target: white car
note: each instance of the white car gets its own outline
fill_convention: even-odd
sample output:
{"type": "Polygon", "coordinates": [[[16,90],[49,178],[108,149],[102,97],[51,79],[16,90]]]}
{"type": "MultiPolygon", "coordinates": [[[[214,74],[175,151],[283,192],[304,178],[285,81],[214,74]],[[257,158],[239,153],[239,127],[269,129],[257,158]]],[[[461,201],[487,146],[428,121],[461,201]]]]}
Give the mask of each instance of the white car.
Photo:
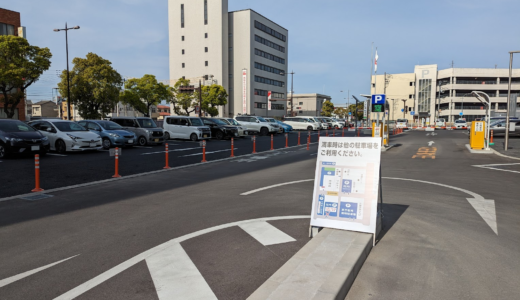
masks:
{"type": "Polygon", "coordinates": [[[435,123],[435,127],[439,128],[446,127],[446,123],[444,118],[443,120],[441,117],[441,119],[437,119],[435,123]]]}
{"type": "Polygon", "coordinates": [[[258,132],[262,135],[267,135],[270,133],[277,133],[280,128],[273,126],[275,124],[268,123],[264,118],[257,116],[238,116],[234,119],[239,122],[242,126],[247,128],[248,133],[251,132],[258,132]]]}
{"type": "Polygon", "coordinates": [[[316,125],[318,131],[320,128],[320,126],[323,130],[322,126],[323,126],[321,121],[317,117],[307,116],[296,116],[291,118],[300,118],[304,119],[308,122],[313,124],[316,125]]]}
{"type": "Polygon", "coordinates": [[[328,123],[324,122],[322,122],[319,118],[315,117],[308,117],[309,120],[313,121],[321,126],[321,129],[328,129],[328,123]]]}
{"type": "Polygon", "coordinates": [[[344,127],[344,123],[337,120],[338,119],[330,118],[326,118],[332,122],[332,127],[338,129],[340,129],[344,127]]]}
{"type": "Polygon", "coordinates": [[[408,126],[408,120],[406,119],[397,119],[396,126],[396,128],[407,128],[408,126]]]}
{"type": "Polygon", "coordinates": [[[269,118],[265,117],[267,118],[263,118],[270,123],[271,123],[271,125],[278,129],[278,133],[283,133],[284,131],[282,127],[277,123],[276,119],[272,118],[269,118]]]}
{"type": "Polygon", "coordinates": [[[60,153],[79,151],[95,150],[102,149],[102,140],[99,135],[88,130],[82,126],[74,122],[65,120],[55,119],[44,119],[28,123],[49,139],[50,145],[50,149],[60,153]]]}
{"type": "Polygon", "coordinates": [[[466,129],[468,126],[466,121],[464,120],[458,119],[460,120],[456,120],[454,125],[455,129],[466,129]]]}
{"type": "Polygon", "coordinates": [[[203,121],[199,117],[176,116],[169,116],[164,119],[163,125],[165,140],[174,139],[189,139],[192,141],[196,141],[211,138],[211,131],[209,127],[204,125],[203,121]]]}
{"type": "Polygon", "coordinates": [[[308,131],[318,130],[322,127],[320,123],[316,123],[307,118],[301,117],[288,117],[290,118],[285,118],[284,123],[285,123],[293,127],[294,130],[310,130],[308,131]]]}

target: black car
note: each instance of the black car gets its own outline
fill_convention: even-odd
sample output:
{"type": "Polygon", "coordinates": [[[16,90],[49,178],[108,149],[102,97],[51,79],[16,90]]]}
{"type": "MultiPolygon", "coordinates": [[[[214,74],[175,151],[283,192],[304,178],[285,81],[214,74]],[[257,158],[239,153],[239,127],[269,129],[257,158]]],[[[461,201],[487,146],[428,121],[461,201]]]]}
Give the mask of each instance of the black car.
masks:
{"type": "Polygon", "coordinates": [[[37,153],[44,156],[50,149],[50,144],[48,138],[24,122],[18,120],[2,119],[0,122],[0,158],[4,158],[10,154],[21,153],[37,153]]]}
{"type": "Polygon", "coordinates": [[[201,118],[205,125],[209,127],[211,131],[212,136],[220,140],[227,137],[231,138],[231,137],[235,138],[239,138],[238,129],[236,126],[232,126],[227,124],[223,121],[218,119],[210,118],[201,118]]]}

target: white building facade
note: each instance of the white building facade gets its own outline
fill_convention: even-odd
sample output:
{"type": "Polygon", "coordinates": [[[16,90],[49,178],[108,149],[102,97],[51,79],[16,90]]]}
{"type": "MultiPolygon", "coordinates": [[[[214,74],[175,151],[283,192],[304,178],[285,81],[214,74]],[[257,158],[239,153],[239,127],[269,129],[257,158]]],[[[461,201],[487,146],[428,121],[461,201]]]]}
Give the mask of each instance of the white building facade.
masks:
{"type": "Polygon", "coordinates": [[[220,116],[233,117],[240,114],[247,114],[263,116],[284,116],[286,109],[288,48],[288,31],[275,23],[252,10],[228,12],[228,0],[169,0],[170,85],[172,85],[180,78],[190,79],[192,85],[198,86],[199,79],[204,84],[216,83],[223,86],[229,94],[228,104],[220,109],[220,116]],[[271,91],[271,98],[280,100],[271,102],[271,110],[268,109],[268,95],[271,91]]]}

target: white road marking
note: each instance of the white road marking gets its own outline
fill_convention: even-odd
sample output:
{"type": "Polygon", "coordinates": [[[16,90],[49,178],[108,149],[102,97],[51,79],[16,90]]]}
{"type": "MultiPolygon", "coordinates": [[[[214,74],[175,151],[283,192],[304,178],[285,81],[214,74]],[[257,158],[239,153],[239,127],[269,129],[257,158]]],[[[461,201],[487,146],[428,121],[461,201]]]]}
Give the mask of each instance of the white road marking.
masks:
{"type": "MultiPolygon", "coordinates": [[[[225,150],[220,150],[216,151],[206,152],[206,154],[218,153],[221,152],[228,152],[231,150],[229,149],[225,150]]],[[[203,155],[202,154],[202,151],[201,153],[189,154],[190,155],[179,156],[182,157],[199,156],[203,155]]],[[[234,148],[234,150],[238,150],[238,148],[234,148]]]]}
{"type": "Polygon", "coordinates": [[[238,226],[254,238],[259,242],[265,246],[278,244],[297,241],[295,239],[278,229],[272,225],[264,221],[260,221],[256,222],[252,222],[238,226]]]}
{"type": "Polygon", "coordinates": [[[507,172],[516,173],[520,173],[520,171],[509,170],[505,169],[495,168],[497,166],[507,166],[516,165],[520,165],[520,163],[512,163],[508,164],[498,164],[480,165],[475,165],[472,167],[476,167],[481,168],[494,170],[507,172]]]}
{"type": "Polygon", "coordinates": [[[132,146],[135,148],[149,149],[153,149],[153,147],[139,146],[132,146]]]}
{"type": "Polygon", "coordinates": [[[217,298],[193,262],[179,243],[174,243],[173,245],[147,258],[146,262],[156,289],[159,300],[180,299],[192,300],[203,299],[217,299],[217,298]]]}
{"type": "Polygon", "coordinates": [[[47,153],[47,155],[54,156],[62,157],[66,157],[67,155],[58,154],[52,153],[47,153]]]}
{"type": "MultiPolygon", "coordinates": [[[[169,150],[168,152],[176,152],[187,151],[199,149],[202,149],[202,147],[198,147],[194,148],[189,148],[179,149],[169,150]]],[[[146,155],[157,154],[161,154],[166,153],[166,151],[161,151],[157,152],[143,153],[140,155],[146,155]]]]}
{"type": "Polygon", "coordinates": [[[80,254],[73,256],[57,262],[49,264],[45,266],[16,275],[2,280],[0,280],[0,288],[17,281],[44,270],[52,267],[56,265],[61,263],[78,256],[80,254]]]}
{"type": "Polygon", "coordinates": [[[67,292],[53,299],[55,300],[70,300],[75,298],[124,271],[138,263],[176,244],[182,243],[184,241],[212,232],[252,222],[281,220],[302,219],[309,219],[311,216],[287,216],[283,217],[273,217],[234,222],[213,227],[202,230],[173,239],[165,243],[139,254],[107,271],[86,282],[67,292]]]}
{"type": "Polygon", "coordinates": [[[250,191],[240,194],[241,196],[245,196],[249,195],[262,191],[278,187],[288,185],[306,182],[314,181],[314,179],[309,179],[305,180],[302,180],[289,182],[277,184],[261,188],[250,191]]]}
{"type": "Polygon", "coordinates": [[[429,142],[428,143],[429,148],[430,147],[436,142],[431,141],[429,142]]]}

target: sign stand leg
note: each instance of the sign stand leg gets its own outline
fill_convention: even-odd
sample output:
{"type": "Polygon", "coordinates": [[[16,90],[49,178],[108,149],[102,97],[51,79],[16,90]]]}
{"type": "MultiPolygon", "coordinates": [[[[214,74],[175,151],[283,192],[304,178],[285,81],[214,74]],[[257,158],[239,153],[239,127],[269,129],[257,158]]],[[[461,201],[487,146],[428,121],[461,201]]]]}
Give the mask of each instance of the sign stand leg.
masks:
{"type": "Polygon", "coordinates": [[[312,238],[316,236],[323,227],[317,227],[310,225],[309,228],[309,237],[312,238]]]}
{"type": "Polygon", "coordinates": [[[373,240],[373,245],[374,247],[376,243],[376,239],[380,232],[381,231],[383,230],[383,220],[384,216],[383,205],[383,201],[382,182],[381,167],[380,165],[379,182],[379,201],[378,205],[379,207],[378,212],[380,219],[380,229],[378,232],[378,227],[376,224],[376,232],[374,233],[373,240]]]}

